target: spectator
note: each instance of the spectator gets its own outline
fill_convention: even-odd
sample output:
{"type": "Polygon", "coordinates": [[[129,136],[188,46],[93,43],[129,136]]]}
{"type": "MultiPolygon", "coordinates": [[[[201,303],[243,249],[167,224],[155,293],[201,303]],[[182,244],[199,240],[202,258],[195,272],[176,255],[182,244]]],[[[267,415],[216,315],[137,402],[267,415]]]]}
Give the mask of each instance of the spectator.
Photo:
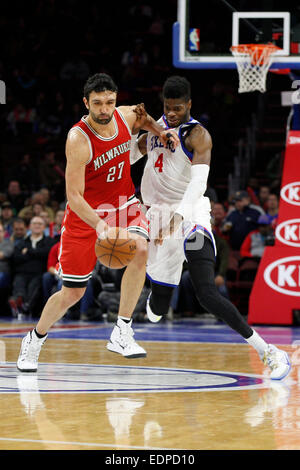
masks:
{"type": "Polygon", "coordinates": [[[9,238],[12,234],[13,230],[13,221],[14,219],[13,210],[12,206],[10,202],[7,201],[2,203],[1,210],[1,218],[0,222],[1,222],[4,228],[5,232],[5,238],[9,238]]]}
{"type": "Polygon", "coordinates": [[[63,222],[65,212],[63,211],[65,210],[58,210],[55,215],[55,218],[51,236],[55,237],[59,235],[61,231],[61,227],[63,222]]]}
{"type": "Polygon", "coordinates": [[[234,250],[240,250],[242,244],[246,236],[253,230],[257,229],[257,221],[261,213],[257,210],[251,207],[250,206],[250,197],[246,191],[237,191],[234,197],[234,201],[235,209],[229,213],[226,218],[222,227],[223,234],[229,232],[229,241],[230,247],[234,250]]]}
{"type": "Polygon", "coordinates": [[[59,241],[60,237],[61,226],[64,215],[64,211],[58,211],[55,216],[55,221],[51,222],[49,216],[47,212],[42,210],[40,214],[40,215],[44,220],[45,224],[45,228],[44,233],[45,235],[56,239],[54,240],[59,241]]]}
{"type": "Polygon", "coordinates": [[[259,186],[258,179],[254,177],[251,177],[248,182],[247,188],[246,189],[250,197],[251,201],[251,203],[256,205],[260,205],[260,202],[258,198],[259,186]]]}
{"type": "Polygon", "coordinates": [[[31,233],[15,247],[13,259],[14,265],[14,274],[12,290],[12,297],[8,300],[14,317],[19,313],[31,314],[35,314],[42,286],[42,275],[47,269],[47,261],[49,252],[53,243],[52,239],[44,235],[45,224],[42,218],[37,216],[32,218],[29,226],[31,233]]]}
{"type": "Polygon", "coordinates": [[[16,167],[13,168],[11,172],[11,179],[17,180],[20,185],[22,190],[27,194],[36,189],[38,180],[37,173],[35,166],[32,161],[31,155],[27,153],[23,155],[21,160],[16,167]]]}
{"type": "Polygon", "coordinates": [[[29,205],[27,205],[19,212],[18,217],[31,220],[30,219],[35,215],[34,212],[34,205],[39,203],[42,208],[42,210],[45,210],[48,214],[51,221],[55,220],[54,219],[54,213],[53,209],[45,204],[45,194],[39,191],[39,192],[34,193],[30,200],[29,205]]]}
{"type": "Polygon", "coordinates": [[[32,108],[27,108],[21,103],[17,103],[10,113],[8,114],[7,119],[8,124],[11,131],[15,136],[22,134],[26,131],[32,132],[34,124],[36,120],[36,111],[32,108]]]}
{"type": "Polygon", "coordinates": [[[22,192],[19,181],[13,180],[11,180],[8,185],[8,188],[6,194],[8,202],[10,202],[14,210],[15,214],[19,212],[24,206],[26,195],[22,192]]]}
{"type": "Polygon", "coordinates": [[[126,82],[126,88],[131,92],[136,92],[140,91],[144,92],[144,88],[148,90],[151,85],[149,81],[149,74],[147,74],[149,60],[147,51],[145,47],[142,39],[137,38],[132,48],[130,48],[123,53],[121,60],[121,65],[123,66],[124,70],[122,78],[122,82],[125,84],[126,82]]]}
{"type": "Polygon", "coordinates": [[[11,236],[10,239],[14,245],[15,246],[17,246],[20,241],[24,239],[27,234],[27,227],[24,220],[20,218],[15,218],[13,222],[13,231],[11,236]]]}
{"type": "Polygon", "coordinates": [[[224,207],[223,204],[219,203],[211,203],[212,209],[211,211],[212,221],[214,228],[215,232],[219,237],[224,238],[229,238],[222,232],[221,228],[224,222],[226,216],[226,212],[224,207]]]}
{"type": "Polygon", "coordinates": [[[62,185],[64,186],[64,171],[56,160],[56,155],[54,151],[50,147],[46,152],[40,164],[39,170],[41,186],[42,185],[47,188],[55,188],[59,192],[62,185]]]}
{"type": "Polygon", "coordinates": [[[277,195],[273,193],[269,194],[268,199],[266,203],[266,213],[269,218],[270,222],[271,223],[273,228],[275,228],[277,222],[279,207],[279,200],[277,195]]]}
{"type": "MultiPolygon", "coordinates": [[[[32,206],[33,216],[41,216],[41,214],[43,211],[43,205],[41,203],[37,202],[35,202],[32,206]]],[[[48,216],[49,218],[49,215],[47,211],[45,211],[48,216]]]]}
{"type": "Polygon", "coordinates": [[[43,202],[44,206],[49,207],[50,205],[50,190],[48,188],[44,187],[43,187],[39,190],[39,194],[42,195],[43,199],[43,202]]]}
{"type": "Polygon", "coordinates": [[[60,242],[56,242],[51,248],[48,255],[47,266],[47,272],[43,273],[42,283],[43,287],[43,298],[45,304],[49,297],[55,292],[61,289],[62,285],[62,280],[57,273],[56,268],[58,261],[59,248],[60,242]]]}
{"type": "Polygon", "coordinates": [[[68,58],[66,62],[62,66],[60,72],[60,76],[61,80],[69,82],[76,80],[77,81],[85,81],[88,77],[90,72],[90,68],[86,61],[80,57],[74,52],[73,56],[68,58]]]}
{"type": "Polygon", "coordinates": [[[10,260],[12,256],[14,249],[14,245],[9,239],[5,238],[5,233],[3,225],[0,222],[0,289],[4,289],[10,287],[11,275],[11,267],[10,260]]]}
{"type": "Polygon", "coordinates": [[[247,258],[255,258],[260,260],[263,255],[267,240],[268,237],[273,234],[273,232],[269,217],[266,215],[262,215],[258,218],[257,225],[258,223],[258,228],[250,232],[246,237],[241,246],[240,253],[242,259],[247,258]]]}
{"type": "Polygon", "coordinates": [[[262,187],[261,185],[259,189],[258,198],[261,206],[265,211],[266,209],[266,204],[270,193],[270,189],[268,186],[264,185],[262,187]]]}

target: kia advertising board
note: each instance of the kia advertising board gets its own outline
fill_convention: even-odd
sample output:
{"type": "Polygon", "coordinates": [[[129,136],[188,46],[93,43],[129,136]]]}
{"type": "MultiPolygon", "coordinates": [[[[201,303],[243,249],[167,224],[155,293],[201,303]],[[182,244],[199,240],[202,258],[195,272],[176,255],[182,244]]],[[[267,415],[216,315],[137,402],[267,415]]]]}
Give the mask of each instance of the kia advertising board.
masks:
{"type": "Polygon", "coordinates": [[[258,269],[249,300],[248,319],[249,324],[294,324],[294,311],[300,311],[300,131],[290,131],[287,141],[281,185],[279,211],[275,233],[275,245],[266,247],[258,269]]]}

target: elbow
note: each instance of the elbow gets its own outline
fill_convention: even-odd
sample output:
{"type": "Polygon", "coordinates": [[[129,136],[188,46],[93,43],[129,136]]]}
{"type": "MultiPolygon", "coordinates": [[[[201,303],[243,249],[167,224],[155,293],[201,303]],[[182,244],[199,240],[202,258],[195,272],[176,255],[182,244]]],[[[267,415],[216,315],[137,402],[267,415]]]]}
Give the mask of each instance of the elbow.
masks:
{"type": "Polygon", "coordinates": [[[77,191],[75,191],[69,190],[71,191],[67,191],[67,198],[69,206],[72,211],[76,212],[79,203],[82,198],[82,195],[77,191]]]}

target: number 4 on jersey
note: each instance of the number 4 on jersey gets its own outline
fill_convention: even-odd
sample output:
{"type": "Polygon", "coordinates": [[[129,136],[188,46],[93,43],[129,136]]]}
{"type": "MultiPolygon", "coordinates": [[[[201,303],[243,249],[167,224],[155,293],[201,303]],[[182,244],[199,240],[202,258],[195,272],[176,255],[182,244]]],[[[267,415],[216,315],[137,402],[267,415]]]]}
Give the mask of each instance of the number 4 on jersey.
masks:
{"type": "Polygon", "coordinates": [[[161,153],[158,157],[155,163],[155,167],[158,168],[158,172],[162,172],[163,170],[163,153],[161,153]]]}

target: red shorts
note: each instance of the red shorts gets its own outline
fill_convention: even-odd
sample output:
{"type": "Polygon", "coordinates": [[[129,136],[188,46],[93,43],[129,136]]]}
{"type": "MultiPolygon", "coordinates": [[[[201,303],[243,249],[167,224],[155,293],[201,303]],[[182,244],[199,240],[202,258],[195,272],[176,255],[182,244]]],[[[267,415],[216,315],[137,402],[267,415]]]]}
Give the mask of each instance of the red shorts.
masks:
{"type": "MultiPolygon", "coordinates": [[[[67,206],[61,232],[58,262],[57,269],[58,273],[63,280],[63,284],[68,287],[82,287],[86,286],[91,276],[97,261],[95,253],[95,244],[97,237],[96,231],[84,222],[67,206]]],[[[126,207],[109,212],[98,213],[99,217],[104,220],[110,227],[122,227],[147,239],[149,238],[149,223],[143,211],[140,203],[136,202],[126,207]]]]}

